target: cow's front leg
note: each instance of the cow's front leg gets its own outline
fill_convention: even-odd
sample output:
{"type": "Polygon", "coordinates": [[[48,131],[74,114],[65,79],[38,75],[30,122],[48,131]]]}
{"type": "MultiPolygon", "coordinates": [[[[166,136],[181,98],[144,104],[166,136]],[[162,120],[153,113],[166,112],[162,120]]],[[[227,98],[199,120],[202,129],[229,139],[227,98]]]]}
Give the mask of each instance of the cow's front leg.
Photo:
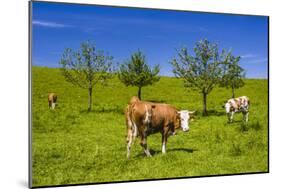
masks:
{"type": "Polygon", "coordinates": [[[231,112],[229,112],[228,114],[227,112],[228,123],[231,123],[231,112]]]}
{"type": "Polygon", "coordinates": [[[162,133],[162,153],[165,154],[166,152],[166,147],[168,135],[169,129],[168,127],[165,127],[162,133]]]}
{"type": "Polygon", "coordinates": [[[249,112],[243,112],[243,122],[244,120],[247,124],[248,121],[248,118],[249,112]]]}
{"type": "Polygon", "coordinates": [[[246,115],[246,122],[248,122],[249,112],[247,112],[246,115]]]}
{"type": "MultiPolygon", "coordinates": [[[[165,139],[162,139],[162,153],[165,154],[166,152],[166,143],[165,139]]],[[[162,136],[162,138],[163,138],[163,137],[162,136]]]]}
{"type": "Polygon", "coordinates": [[[233,110],[230,114],[230,123],[234,122],[233,121],[234,114],[235,112],[233,110]]]}
{"type": "Polygon", "coordinates": [[[140,137],[141,135],[141,139],[140,144],[144,149],[144,153],[145,151],[146,156],[151,157],[151,155],[147,146],[147,139],[146,132],[141,132],[140,137]]]}

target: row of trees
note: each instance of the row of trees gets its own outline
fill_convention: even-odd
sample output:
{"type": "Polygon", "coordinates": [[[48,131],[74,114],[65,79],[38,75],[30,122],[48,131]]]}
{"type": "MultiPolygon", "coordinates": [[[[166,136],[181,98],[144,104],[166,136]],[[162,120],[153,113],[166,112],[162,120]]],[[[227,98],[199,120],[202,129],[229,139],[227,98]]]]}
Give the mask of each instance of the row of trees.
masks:
{"type": "MultiPolygon", "coordinates": [[[[130,59],[126,61],[117,69],[113,69],[113,57],[105,54],[101,51],[97,50],[94,44],[88,41],[81,44],[81,47],[77,52],[70,49],[65,50],[59,63],[61,66],[62,73],[68,82],[70,82],[75,85],[88,90],[89,97],[88,104],[88,111],[90,111],[92,107],[92,94],[93,88],[98,82],[105,84],[108,79],[117,73],[119,79],[127,86],[136,86],[138,89],[138,96],[141,100],[141,93],[142,87],[152,84],[160,80],[159,74],[160,70],[159,64],[152,68],[149,65],[146,61],[145,55],[140,50],[131,55],[130,59]]],[[[202,94],[203,102],[203,115],[207,115],[207,96],[215,86],[230,88],[232,89],[232,97],[234,97],[234,90],[244,85],[243,79],[245,76],[245,70],[239,65],[240,57],[235,57],[232,52],[223,50],[220,53],[217,44],[211,43],[207,39],[197,42],[193,50],[193,54],[188,52],[187,48],[183,48],[177,51],[177,55],[169,62],[173,67],[173,72],[176,77],[184,79],[184,87],[191,87],[202,94]]]]}

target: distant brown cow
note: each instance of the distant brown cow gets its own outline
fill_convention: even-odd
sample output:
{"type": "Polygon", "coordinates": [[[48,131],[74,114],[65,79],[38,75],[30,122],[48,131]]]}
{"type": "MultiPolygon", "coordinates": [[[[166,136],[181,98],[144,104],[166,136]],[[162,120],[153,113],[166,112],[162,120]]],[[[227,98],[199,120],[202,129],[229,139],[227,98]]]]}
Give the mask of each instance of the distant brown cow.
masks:
{"type": "Polygon", "coordinates": [[[162,136],[162,153],[166,153],[166,147],[167,139],[170,132],[174,134],[175,130],[181,127],[183,131],[188,131],[189,129],[188,123],[190,116],[193,112],[188,112],[187,110],[183,110],[179,111],[174,107],[170,105],[166,104],[155,103],[149,102],[141,101],[136,97],[132,97],[129,104],[126,108],[125,112],[125,116],[127,128],[127,157],[129,157],[132,143],[136,136],[140,136],[140,144],[144,149],[144,151],[147,156],[151,156],[151,155],[147,146],[147,136],[152,133],[161,132],[162,136]]]}
{"type": "Polygon", "coordinates": [[[56,104],[57,100],[57,95],[54,93],[50,93],[48,96],[48,101],[50,110],[51,109],[55,109],[56,104]]]}

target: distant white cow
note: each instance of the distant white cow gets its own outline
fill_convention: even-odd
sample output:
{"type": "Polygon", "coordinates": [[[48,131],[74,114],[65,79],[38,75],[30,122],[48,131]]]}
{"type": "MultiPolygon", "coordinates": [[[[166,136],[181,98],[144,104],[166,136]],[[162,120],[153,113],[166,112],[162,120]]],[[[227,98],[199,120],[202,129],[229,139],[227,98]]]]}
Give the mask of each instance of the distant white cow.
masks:
{"type": "Polygon", "coordinates": [[[241,96],[241,97],[229,99],[225,104],[224,107],[226,111],[228,117],[228,121],[230,122],[234,121],[233,120],[234,113],[241,112],[242,112],[243,116],[243,121],[248,122],[249,111],[250,101],[248,97],[246,96],[241,96]]]}
{"type": "Polygon", "coordinates": [[[55,109],[56,104],[57,100],[57,95],[54,93],[50,93],[48,96],[48,101],[50,110],[51,109],[55,109]]]}

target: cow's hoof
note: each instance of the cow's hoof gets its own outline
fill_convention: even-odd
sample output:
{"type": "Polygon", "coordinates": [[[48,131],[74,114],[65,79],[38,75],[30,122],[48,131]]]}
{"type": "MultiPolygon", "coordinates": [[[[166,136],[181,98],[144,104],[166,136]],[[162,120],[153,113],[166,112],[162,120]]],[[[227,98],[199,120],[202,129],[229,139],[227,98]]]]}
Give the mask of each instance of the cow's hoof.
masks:
{"type": "Polygon", "coordinates": [[[147,157],[152,157],[152,155],[150,154],[146,154],[147,157]]]}

